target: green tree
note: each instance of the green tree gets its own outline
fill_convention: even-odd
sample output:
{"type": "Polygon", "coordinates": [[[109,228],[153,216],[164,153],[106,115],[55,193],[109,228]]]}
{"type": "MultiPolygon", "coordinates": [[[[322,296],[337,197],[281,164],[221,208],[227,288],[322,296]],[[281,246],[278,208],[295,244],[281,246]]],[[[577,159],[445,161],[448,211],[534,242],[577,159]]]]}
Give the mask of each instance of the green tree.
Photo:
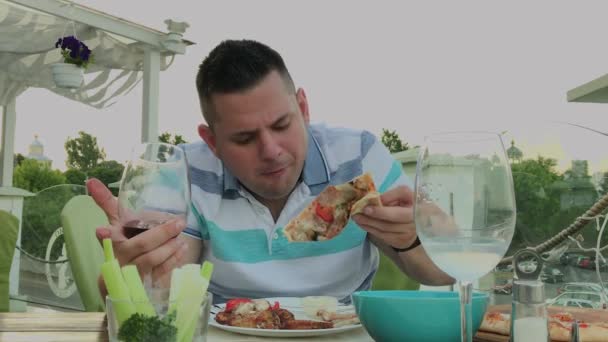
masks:
{"type": "Polygon", "coordinates": [[[84,185],[87,176],[83,171],[76,169],[68,169],[62,174],[64,175],[66,179],[66,183],[70,184],[83,185],[84,185]]]}
{"type": "Polygon", "coordinates": [[[395,130],[390,131],[386,129],[382,129],[382,135],[381,139],[382,143],[386,146],[391,153],[394,153],[407,150],[409,149],[409,145],[403,142],[398,135],[395,130]]]}
{"type": "MultiPolygon", "coordinates": [[[[563,180],[557,183],[555,187],[560,192],[562,205],[561,210],[548,219],[549,224],[563,229],[573,222],[582,215],[598,200],[604,189],[601,181],[599,190],[592,182],[592,178],[589,174],[588,162],[585,160],[574,160],[570,169],[564,172],[563,180]]],[[[594,228],[596,224],[593,220],[588,226],[580,231],[580,235],[582,235],[585,242],[584,246],[595,246],[599,232],[594,228]]],[[[608,237],[605,233],[602,238],[602,245],[608,243],[608,237]]]]}
{"type": "MultiPolygon", "coordinates": [[[[77,195],[85,194],[85,187],[82,185],[62,184],[46,188],[42,191],[38,192],[33,196],[24,198],[22,220],[22,237],[28,237],[21,240],[21,248],[33,255],[40,258],[45,258],[46,250],[51,236],[55,230],[62,226],[60,216],[63,208],[69,199],[77,195]]],[[[55,260],[60,258],[61,248],[54,248],[51,252],[51,259],[55,260]]],[[[61,241],[54,246],[61,246],[61,241]]]]}
{"type": "Polygon", "coordinates": [[[37,192],[52,186],[65,183],[66,179],[62,173],[58,170],[53,170],[33,159],[25,159],[21,164],[15,168],[13,178],[14,186],[20,188],[33,192],[37,192]]]}
{"type": "Polygon", "coordinates": [[[187,141],[180,135],[176,134],[172,136],[170,132],[163,132],[159,137],[159,141],[165,143],[171,144],[174,145],[178,145],[183,143],[187,143],[187,141]]]}
{"type": "Polygon", "coordinates": [[[99,148],[97,142],[97,138],[83,131],[79,131],[79,137],[75,138],[68,138],[65,144],[65,148],[67,153],[66,167],[71,168],[78,169],[86,173],[98,165],[98,163],[104,160],[106,156],[105,151],[99,148]]]}
{"type": "Polygon", "coordinates": [[[25,158],[22,154],[18,153],[17,152],[14,156],[14,167],[15,167],[22,164],[21,163],[25,160],[25,158]]]}
{"type": "MultiPolygon", "coordinates": [[[[103,183],[107,186],[110,184],[120,180],[123,172],[124,166],[116,161],[113,160],[109,161],[104,161],[98,164],[95,168],[90,171],[89,176],[99,179],[103,183]]],[[[109,189],[117,196],[118,189],[109,189]]]]}
{"type": "Polygon", "coordinates": [[[539,156],[536,160],[532,159],[525,160],[511,165],[514,183],[517,211],[516,230],[510,250],[512,252],[524,247],[538,244],[559,231],[560,227],[550,223],[550,218],[560,211],[560,201],[559,192],[555,188],[555,184],[563,178],[554,170],[558,162],[554,159],[539,156]]]}
{"type": "MultiPolygon", "coordinates": [[[[568,226],[584,213],[589,207],[587,206],[582,207],[571,207],[557,212],[548,220],[549,224],[556,227],[553,235],[568,226]]],[[[595,247],[599,232],[596,229],[596,221],[592,220],[589,224],[578,233],[575,235],[582,235],[584,241],[583,245],[587,247],[595,247]]],[[[603,246],[608,244],[608,235],[604,232],[601,245],[603,246]]],[[[550,237],[548,235],[545,240],[550,237]]]]}

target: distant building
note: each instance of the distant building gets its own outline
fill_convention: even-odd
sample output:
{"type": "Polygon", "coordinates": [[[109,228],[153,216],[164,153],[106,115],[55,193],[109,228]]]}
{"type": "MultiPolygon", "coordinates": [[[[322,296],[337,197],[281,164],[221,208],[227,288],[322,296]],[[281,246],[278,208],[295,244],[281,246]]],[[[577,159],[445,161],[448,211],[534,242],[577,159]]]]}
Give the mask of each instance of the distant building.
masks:
{"type": "Polygon", "coordinates": [[[594,204],[598,197],[597,190],[592,182],[592,178],[588,174],[588,162],[585,160],[573,160],[571,169],[565,173],[564,180],[555,182],[552,187],[560,192],[560,207],[563,210],[575,207],[588,207],[594,204]]]}
{"type": "Polygon", "coordinates": [[[577,179],[584,178],[588,178],[588,161],[584,160],[573,160],[572,162],[571,173],[570,177],[573,178],[577,179]]]}
{"type": "Polygon", "coordinates": [[[405,174],[413,180],[416,174],[416,169],[417,159],[419,151],[419,147],[415,147],[404,151],[398,152],[392,154],[395,159],[401,163],[405,174]]]}
{"type": "Polygon", "coordinates": [[[515,145],[513,139],[511,142],[511,147],[507,149],[507,155],[509,159],[512,163],[519,162],[523,159],[523,154],[520,149],[518,149],[515,145]]]}
{"type": "MultiPolygon", "coordinates": [[[[497,183],[499,187],[506,171],[504,166],[491,162],[496,159],[489,160],[475,156],[448,158],[443,161],[444,156],[438,155],[432,159],[435,166],[435,174],[442,174],[443,178],[447,180],[434,195],[434,201],[456,218],[457,223],[463,226],[480,226],[486,224],[491,215],[499,215],[508,214],[509,206],[509,196],[503,191],[490,191],[497,183]],[[476,214],[485,213],[489,216],[473,216],[472,206],[484,206],[487,210],[476,210],[476,214]],[[475,194],[468,190],[472,184],[476,189],[475,194]]],[[[416,173],[417,159],[419,152],[419,148],[414,148],[394,153],[391,155],[400,163],[405,174],[415,181],[416,173]]]]}
{"type": "Polygon", "coordinates": [[[38,135],[35,135],[35,139],[29,146],[28,151],[28,155],[25,156],[26,159],[31,159],[36,160],[40,163],[50,168],[52,163],[52,160],[44,155],[44,146],[38,139],[38,135]]]}

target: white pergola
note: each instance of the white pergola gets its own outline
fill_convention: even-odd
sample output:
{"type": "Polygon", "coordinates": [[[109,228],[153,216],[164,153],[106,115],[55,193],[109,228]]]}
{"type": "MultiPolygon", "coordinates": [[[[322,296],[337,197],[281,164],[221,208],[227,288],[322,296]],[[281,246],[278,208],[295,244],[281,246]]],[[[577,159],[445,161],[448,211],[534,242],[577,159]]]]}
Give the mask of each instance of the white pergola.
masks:
{"type": "MultiPolygon", "coordinates": [[[[141,141],[156,141],[158,137],[158,117],[159,73],[170,66],[176,54],[184,54],[191,42],[181,38],[188,24],[165,20],[169,32],[162,32],[65,0],[0,0],[0,104],[2,116],[2,127],[0,151],[0,209],[7,210],[21,219],[23,198],[32,194],[12,186],[15,131],[17,120],[16,98],[30,87],[45,88],[57,94],[100,109],[112,105],[120,95],[126,94],[143,80],[141,141]],[[71,90],[56,87],[52,79],[50,64],[61,62],[63,58],[54,44],[61,36],[74,35],[88,45],[94,56],[94,63],[87,68],[84,82],[79,89],[71,90]]],[[[10,294],[17,294],[20,251],[16,250],[11,273],[10,294]]]]}

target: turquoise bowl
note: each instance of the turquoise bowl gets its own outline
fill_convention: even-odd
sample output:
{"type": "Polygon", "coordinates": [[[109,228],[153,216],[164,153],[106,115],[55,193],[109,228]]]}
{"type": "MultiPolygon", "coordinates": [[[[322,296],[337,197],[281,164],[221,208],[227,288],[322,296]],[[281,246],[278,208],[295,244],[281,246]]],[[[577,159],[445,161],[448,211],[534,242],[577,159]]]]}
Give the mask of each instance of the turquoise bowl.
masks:
{"type": "MultiPolygon", "coordinates": [[[[361,322],[371,337],[377,342],[405,342],[410,341],[419,342],[460,341],[460,304],[458,292],[418,291],[359,291],[352,294],[353,302],[361,322]]],[[[488,294],[475,292],[472,299],[473,332],[476,332],[480,325],[488,304],[488,294]]]]}

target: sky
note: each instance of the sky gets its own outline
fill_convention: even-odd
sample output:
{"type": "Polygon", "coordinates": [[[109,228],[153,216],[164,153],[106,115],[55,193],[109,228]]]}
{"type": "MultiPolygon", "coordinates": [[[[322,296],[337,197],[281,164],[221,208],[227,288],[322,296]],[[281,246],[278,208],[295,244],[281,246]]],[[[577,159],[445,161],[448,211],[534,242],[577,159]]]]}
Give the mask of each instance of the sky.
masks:
{"type": "MultiPolygon", "coordinates": [[[[287,1],[283,0],[247,1],[192,1],[79,0],[75,2],[166,32],[165,19],[185,21],[191,25],[183,37],[195,42],[184,55],[178,55],[171,67],[160,75],[160,130],[182,135],[188,142],[199,139],[196,128],[202,121],[194,81],[198,65],[214,46],[225,39],[255,39],[271,46],[281,53],[297,86],[305,89],[309,103],[312,121],[367,130],[380,135],[383,128],[394,130],[410,145],[420,145],[426,135],[439,131],[462,130],[488,130],[503,133],[507,146],[513,138],[526,156],[541,154],[560,158],[560,169],[568,168],[570,159],[588,159],[592,171],[608,170],[607,137],[558,122],[569,122],[608,132],[608,104],[567,103],[566,96],[568,90],[608,73],[607,19],[608,2],[550,0],[496,2],[463,0],[455,1],[287,1]]],[[[95,136],[110,160],[126,161],[132,146],[140,140],[141,100],[142,89],[140,85],[109,108],[98,110],[40,89],[30,89],[18,97],[15,152],[24,154],[37,133],[54,168],[66,169],[64,142],[82,130],[95,136]]]]}

